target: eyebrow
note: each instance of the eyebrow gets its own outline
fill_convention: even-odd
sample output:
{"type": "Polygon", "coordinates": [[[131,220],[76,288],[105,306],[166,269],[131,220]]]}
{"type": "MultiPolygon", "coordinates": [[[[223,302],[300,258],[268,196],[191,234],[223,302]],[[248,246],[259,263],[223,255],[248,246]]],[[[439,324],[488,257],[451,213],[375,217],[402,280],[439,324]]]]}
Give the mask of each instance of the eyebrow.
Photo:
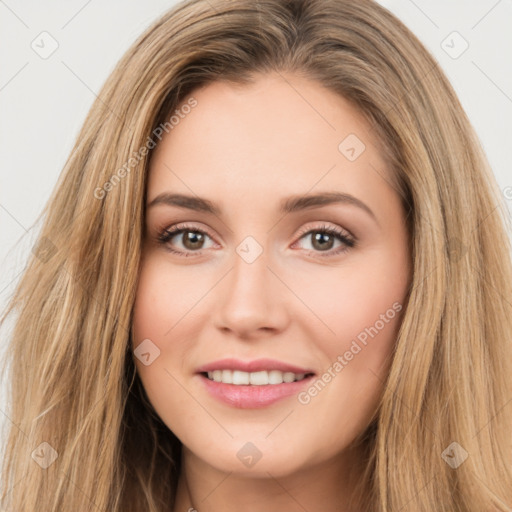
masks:
{"type": "MultiPolygon", "coordinates": [[[[377,220],[373,211],[363,202],[350,194],[338,192],[322,192],[322,193],[294,196],[288,198],[281,202],[279,210],[284,214],[300,211],[332,204],[347,204],[356,206],[363,210],[375,220],[377,220]]],[[[152,201],[147,204],[148,209],[156,205],[165,205],[178,207],[212,214],[218,216],[222,215],[220,208],[211,201],[200,197],[164,192],[155,197],[152,201]]]]}

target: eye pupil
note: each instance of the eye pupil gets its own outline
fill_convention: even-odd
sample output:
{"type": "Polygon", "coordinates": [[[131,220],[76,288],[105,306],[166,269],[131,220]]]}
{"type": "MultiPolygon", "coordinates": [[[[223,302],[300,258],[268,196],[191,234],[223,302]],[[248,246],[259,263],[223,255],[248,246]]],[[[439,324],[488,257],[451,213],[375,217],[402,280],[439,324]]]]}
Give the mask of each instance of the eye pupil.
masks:
{"type": "Polygon", "coordinates": [[[196,249],[201,247],[204,242],[204,237],[202,233],[191,231],[183,231],[184,236],[183,243],[186,248],[191,249],[196,249]]]}
{"type": "Polygon", "coordinates": [[[321,232],[318,232],[314,234],[313,239],[313,246],[322,250],[333,248],[332,247],[334,239],[330,234],[321,232]],[[323,243],[327,241],[327,244],[323,243]],[[318,246],[316,245],[319,244],[318,246]]]}

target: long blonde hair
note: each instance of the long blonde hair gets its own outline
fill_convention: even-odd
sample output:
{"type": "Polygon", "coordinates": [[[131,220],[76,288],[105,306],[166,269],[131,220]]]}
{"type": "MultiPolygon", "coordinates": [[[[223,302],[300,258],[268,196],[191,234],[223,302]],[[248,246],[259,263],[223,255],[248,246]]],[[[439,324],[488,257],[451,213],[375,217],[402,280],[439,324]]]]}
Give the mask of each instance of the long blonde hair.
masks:
{"type": "Polygon", "coordinates": [[[86,119],[56,187],[40,218],[44,219],[36,247],[1,321],[15,314],[5,365],[10,370],[10,420],[3,467],[1,504],[7,510],[26,511],[96,510],[164,512],[172,506],[180,464],[180,443],[157,416],[148,401],[135,370],[130,344],[131,318],[140,263],[148,164],[158,128],[196,88],[220,79],[248,84],[255,72],[294,72],[314,80],[354,103],[376,131],[407,211],[412,243],[413,277],[389,375],[374,426],[363,436],[368,455],[363,486],[371,512],[506,511],[512,504],[511,444],[512,388],[510,380],[512,356],[512,271],[503,204],[479,141],[453,90],[437,63],[412,33],[388,11],[372,1],[332,0],[189,0],[166,13],[133,44],[107,80],[86,119]]]}

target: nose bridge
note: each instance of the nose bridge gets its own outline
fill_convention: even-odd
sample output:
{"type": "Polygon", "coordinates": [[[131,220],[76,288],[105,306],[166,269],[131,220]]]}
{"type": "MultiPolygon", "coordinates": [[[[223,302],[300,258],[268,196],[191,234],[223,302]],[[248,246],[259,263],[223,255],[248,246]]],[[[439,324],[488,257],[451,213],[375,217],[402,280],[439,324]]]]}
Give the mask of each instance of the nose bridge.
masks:
{"type": "Polygon", "coordinates": [[[236,254],[234,255],[229,287],[229,297],[241,304],[250,304],[254,302],[261,308],[267,304],[267,299],[270,283],[271,274],[267,267],[268,259],[263,247],[259,250],[252,241],[243,241],[236,249],[236,254]]]}
{"type": "Polygon", "coordinates": [[[220,322],[222,326],[234,331],[246,331],[257,330],[263,327],[268,328],[282,328],[285,317],[281,302],[282,297],[276,286],[276,278],[267,266],[269,262],[263,246],[252,237],[246,237],[237,247],[232,262],[232,268],[227,278],[220,307],[220,322]]]}

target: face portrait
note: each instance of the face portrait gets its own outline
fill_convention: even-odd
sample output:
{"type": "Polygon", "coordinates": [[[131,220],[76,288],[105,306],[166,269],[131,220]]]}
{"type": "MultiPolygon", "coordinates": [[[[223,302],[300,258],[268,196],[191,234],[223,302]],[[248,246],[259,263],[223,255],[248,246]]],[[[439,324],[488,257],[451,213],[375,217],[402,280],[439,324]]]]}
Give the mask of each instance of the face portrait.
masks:
{"type": "Polygon", "coordinates": [[[134,351],[142,342],[151,354],[150,365],[135,357],[136,368],[151,403],[164,423],[181,440],[187,470],[209,474],[222,472],[259,477],[284,477],[328,470],[337,479],[349,462],[349,446],[372,421],[385,383],[411,276],[409,241],[402,201],[367,121],[352,104],[317,83],[295,75],[264,74],[247,86],[218,81],[192,92],[197,103],[162,139],[154,152],[149,169],[143,255],[133,315],[132,339],[134,351]]]}
{"type": "Polygon", "coordinates": [[[0,92],[11,112],[11,160],[3,160],[7,178],[24,194],[5,194],[0,206],[9,239],[4,275],[0,372],[7,393],[0,409],[5,441],[0,468],[0,511],[217,512],[512,512],[512,254],[508,208],[512,201],[512,183],[508,164],[494,151],[506,137],[507,79],[496,37],[505,35],[506,1],[484,10],[480,2],[466,2],[464,15],[440,1],[420,10],[413,2],[330,0],[172,0],[112,9],[112,2],[84,2],[78,11],[53,9],[56,18],[39,29],[20,2],[3,2],[17,28],[0,92]],[[32,121],[19,138],[19,123],[35,112],[41,106],[43,132],[32,121]],[[63,136],[42,138],[52,124],[63,136]],[[25,94],[36,83],[39,96],[25,94]]]}

